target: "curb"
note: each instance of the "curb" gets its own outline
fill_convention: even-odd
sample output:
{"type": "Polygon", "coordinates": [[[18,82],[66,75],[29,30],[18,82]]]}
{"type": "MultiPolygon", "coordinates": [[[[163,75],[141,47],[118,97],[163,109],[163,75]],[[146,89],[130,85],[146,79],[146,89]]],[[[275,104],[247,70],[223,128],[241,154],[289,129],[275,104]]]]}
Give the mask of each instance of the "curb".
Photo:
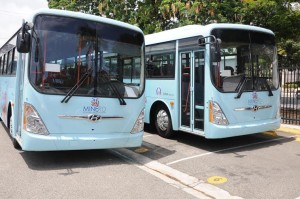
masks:
{"type": "Polygon", "coordinates": [[[280,128],[275,131],[280,131],[294,134],[299,135],[300,135],[300,126],[293,125],[281,124],[280,128]]]}

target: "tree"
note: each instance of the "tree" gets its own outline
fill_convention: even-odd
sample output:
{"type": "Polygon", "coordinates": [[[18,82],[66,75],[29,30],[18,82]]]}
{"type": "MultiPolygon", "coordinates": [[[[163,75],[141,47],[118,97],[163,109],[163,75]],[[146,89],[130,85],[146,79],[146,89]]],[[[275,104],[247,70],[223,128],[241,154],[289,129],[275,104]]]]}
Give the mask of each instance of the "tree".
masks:
{"type": "Polygon", "coordinates": [[[167,23],[163,20],[162,16],[156,11],[159,11],[159,7],[161,0],[146,0],[142,1],[130,0],[76,0],[48,0],[49,4],[49,8],[64,9],[72,11],[80,11],[80,12],[103,16],[109,18],[111,18],[125,22],[139,26],[146,34],[156,32],[163,30],[167,23]]]}
{"type": "MultiPolygon", "coordinates": [[[[292,0],[48,0],[50,8],[64,9],[68,10],[77,11],[108,17],[135,25],[139,27],[147,34],[190,24],[208,24],[214,22],[226,22],[231,23],[252,24],[270,29],[275,33],[278,45],[279,53],[284,56],[291,56],[288,49],[292,42],[294,45],[292,49],[299,49],[294,46],[300,46],[300,10],[292,6],[292,0]]],[[[293,59],[298,60],[294,57],[300,56],[298,50],[297,53],[293,53],[293,59]]]]}
{"type": "Polygon", "coordinates": [[[63,9],[64,10],[77,11],[77,1],[71,0],[72,1],[68,0],[48,0],[48,4],[49,8],[63,9]]]}

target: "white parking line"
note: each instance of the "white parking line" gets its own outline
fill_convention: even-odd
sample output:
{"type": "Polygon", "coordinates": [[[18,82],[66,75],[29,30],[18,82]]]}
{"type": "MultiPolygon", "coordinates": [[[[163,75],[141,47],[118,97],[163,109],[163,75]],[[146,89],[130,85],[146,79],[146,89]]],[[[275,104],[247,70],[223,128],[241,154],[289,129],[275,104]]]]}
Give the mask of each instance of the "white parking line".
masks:
{"type": "Polygon", "coordinates": [[[168,163],[165,165],[170,165],[184,161],[200,157],[212,154],[221,152],[228,151],[241,148],[257,145],[270,142],[276,141],[284,139],[296,138],[298,136],[290,136],[288,137],[283,137],[275,139],[259,142],[254,143],[240,146],[228,148],[224,149],[211,152],[209,152],[201,154],[188,157],[184,158],[174,161],[168,163]]]}
{"type": "Polygon", "coordinates": [[[111,151],[128,162],[153,175],[159,178],[167,183],[188,193],[200,199],[242,199],[239,197],[230,195],[230,193],[215,186],[207,183],[194,177],[174,169],[144,156],[127,149],[115,149],[111,151]]]}
{"type": "Polygon", "coordinates": [[[144,133],[143,139],[144,138],[154,136],[151,134],[145,135],[144,133]]]}

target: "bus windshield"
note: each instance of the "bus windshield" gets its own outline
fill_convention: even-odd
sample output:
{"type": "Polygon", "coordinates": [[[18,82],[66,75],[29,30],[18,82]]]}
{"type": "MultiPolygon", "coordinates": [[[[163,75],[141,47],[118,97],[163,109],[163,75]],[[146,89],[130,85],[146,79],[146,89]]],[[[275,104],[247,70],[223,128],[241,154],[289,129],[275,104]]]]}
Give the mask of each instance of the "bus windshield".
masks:
{"type": "Polygon", "coordinates": [[[29,69],[29,80],[33,87],[39,92],[47,94],[102,97],[125,98],[136,98],[140,97],[144,89],[144,59],[143,55],[144,47],[144,38],[142,33],[114,25],[67,17],[44,15],[40,15],[35,18],[34,28],[32,32],[33,37],[32,42],[32,50],[29,69]]]}
{"type": "Polygon", "coordinates": [[[239,93],[249,91],[269,91],[269,93],[278,88],[279,84],[277,57],[274,35],[258,32],[244,30],[228,29],[214,29],[212,33],[215,37],[221,39],[220,49],[221,51],[221,62],[215,62],[212,57],[211,64],[211,72],[212,82],[219,91],[224,92],[234,92],[239,93]]]}

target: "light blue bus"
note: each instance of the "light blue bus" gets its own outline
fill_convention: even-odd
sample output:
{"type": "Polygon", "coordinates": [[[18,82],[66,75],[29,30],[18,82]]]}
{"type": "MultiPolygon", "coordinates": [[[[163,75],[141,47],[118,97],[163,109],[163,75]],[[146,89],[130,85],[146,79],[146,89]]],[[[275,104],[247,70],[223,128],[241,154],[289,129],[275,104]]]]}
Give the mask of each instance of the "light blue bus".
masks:
{"type": "Polygon", "coordinates": [[[154,126],[160,136],[169,138],[177,131],[182,131],[210,138],[223,138],[263,132],[279,128],[281,120],[279,111],[280,105],[280,94],[277,57],[277,52],[275,44],[275,37],[272,31],[262,28],[253,26],[233,24],[217,24],[202,25],[191,25],[148,35],[145,36],[146,48],[146,89],[145,122],[154,126]]]}
{"type": "Polygon", "coordinates": [[[144,131],[144,91],[145,79],[144,75],[145,59],[145,45],[143,32],[135,26],[101,17],[79,13],[57,10],[46,9],[37,11],[24,21],[22,27],[0,48],[0,116],[3,123],[8,129],[15,146],[27,151],[75,150],[129,147],[136,147],[141,145],[144,131]]]}

